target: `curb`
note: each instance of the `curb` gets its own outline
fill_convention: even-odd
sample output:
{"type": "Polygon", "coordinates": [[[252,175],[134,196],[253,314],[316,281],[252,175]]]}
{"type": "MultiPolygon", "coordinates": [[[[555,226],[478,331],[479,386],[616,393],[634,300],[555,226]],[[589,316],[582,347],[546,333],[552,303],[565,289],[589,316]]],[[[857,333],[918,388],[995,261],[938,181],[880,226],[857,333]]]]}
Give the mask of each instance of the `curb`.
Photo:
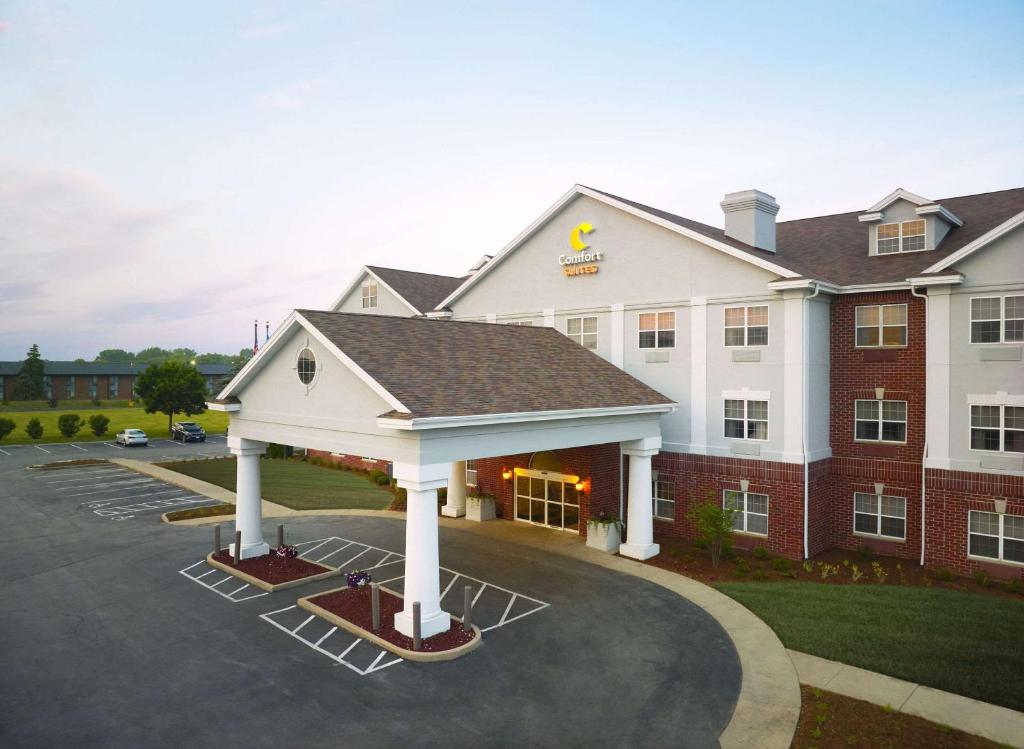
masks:
{"type": "Polygon", "coordinates": [[[1024,713],[959,695],[932,688],[790,649],[789,654],[798,672],[801,683],[912,715],[1005,745],[1024,748],[1024,713]]]}
{"type": "MultiPolygon", "coordinates": [[[[465,644],[449,650],[430,652],[408,650],[392,643],[313,603],[310,599],[338,591],[344,588],[339,588],[299,598],[296,603],[301,608],[327,621],[333,625],[346,630],[366,640],[407,660],[422,662],[440,662],[454,660],[478,648],[482,643],[482,633],[476,625],[471,625],[475,634],[474,639],[465,644]]],[[[398,595],[389,589],[383,587],[380,589],[393,595],[398,595]]]]}
{"type": "Polygon", "coordinates": [[[277,584],[268,583],[244,572],[234,567],[215,560],[212,552],[207,555],[206,561],[209,565],[267,592],[272,592],[300,586],[300,585],[325,579],[339,575],[341,570],[335,568],[331,568],[324,565],[316,565],[325,568],[325,572],[277,584]]]}

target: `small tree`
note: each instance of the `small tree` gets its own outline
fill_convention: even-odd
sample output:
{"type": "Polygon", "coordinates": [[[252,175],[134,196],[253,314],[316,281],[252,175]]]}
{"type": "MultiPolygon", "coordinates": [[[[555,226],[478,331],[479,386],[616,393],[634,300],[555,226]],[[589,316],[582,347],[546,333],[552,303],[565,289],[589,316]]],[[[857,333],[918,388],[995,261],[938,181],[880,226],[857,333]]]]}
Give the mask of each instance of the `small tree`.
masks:
{"type": "Polygon", "coordinates": [[[710,553],[713,566],[717,568],[720,562],[722,552],[730,549],[732,544],[733,522],[733,510],[723,507],[712,501],[704,501],[692,507],[688,514],[688,519],[695,525],[700,539],[705,542],[710,553]]]}
{"type": "Polygon", "coordinates": [[[43,428],[38,417],[32,417],[27,424],[25,428],[26,433],[31,439],[36,440],[40,439],[43,434],[43,428]]]}
{"type": "Polygon", "coordinates": [[[0,418],[0,441],[15,429],[16,425],[14,421],[8,418],[0,418]]]}
{"type": "Polygon", "coordinates": [[[102,414],[95,414],[89,418],[88,422],[92,433],[96,436],[103,436],[107,431],[110,420],[109,418],[102,414]]]}
{"type": "Polygon", "coordinates": [[[15,380],[13,392],[15,400],[43,400],[45,393],[44,379],[45,373],[45,364],[41,357],[38,345],[34,343],[27,352],[27,356],[15,380]]]}
{"type": "Polygon", "coordinates": [[[146,413],[162,412],[168,415],[168,431],[176,413],[184,413],[189,416],[205,413],[207,395],[205,378],[192,365],[171,361],[163,363],[150,365],[136,380],[136,392],[143,402],[146,413]]]}
{"type": "Polygon", "coordinates": [[[62,435],[68,438],[74,437],[81,429],[83,425],[82,419],[76,414],[62,414],[58,420],[58,428],[62,435]]]}

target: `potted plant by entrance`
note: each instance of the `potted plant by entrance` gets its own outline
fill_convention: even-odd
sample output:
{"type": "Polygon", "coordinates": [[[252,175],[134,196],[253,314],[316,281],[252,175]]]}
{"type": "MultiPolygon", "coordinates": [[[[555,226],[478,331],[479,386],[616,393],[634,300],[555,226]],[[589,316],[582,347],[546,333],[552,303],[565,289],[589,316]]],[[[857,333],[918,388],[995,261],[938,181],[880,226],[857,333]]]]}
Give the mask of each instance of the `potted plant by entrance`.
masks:
{"type": "Polygon", "coordinates": [[[481,522],[495,519],[496,515],[495,500],[493,496],[481,494],[473,494],[466,497],[466,519],[481,522]]]}
{"type": "Polygon", "coordinates": [[[621,543],[622,522],[618,519],[613,517],[606,512],[602,512],[599,516],[588,519],[587,524],[587,536],[586,543],[589,547],[612,553],[617,553],[621,543]]]}

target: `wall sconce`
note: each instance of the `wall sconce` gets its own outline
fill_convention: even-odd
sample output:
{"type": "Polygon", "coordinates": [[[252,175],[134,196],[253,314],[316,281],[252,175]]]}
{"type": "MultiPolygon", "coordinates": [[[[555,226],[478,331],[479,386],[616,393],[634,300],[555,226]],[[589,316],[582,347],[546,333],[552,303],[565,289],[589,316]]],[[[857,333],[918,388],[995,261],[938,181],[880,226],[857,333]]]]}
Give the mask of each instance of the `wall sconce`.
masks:
{"type": "Polygon", "coordinates": [[[1005,514],[1007,506],[1007,498],[994,498],[993,501],[994,508],[996,512],[1001,515],[1005,514]]]}
{"type": "Polygon", "coordinates": [[[575,483],[575,489],[579,492],[587,492],[589,485],[589,481],[581,479],[575,483]]]}
{"type": "Polygon", "coordinates": [[[876,496],[880,496],[884,494],[885,487],[883,483],[877,482],[874,485],[874,487],[876,496]]]}
{"type": "Polygon", "coordinates": [[[740,484],[741,492],[746,493],[749,491],[749,480],[741,479],[740,484]]]}
{"type": "Polygon", "coordinates": [[[502,479],[507,482],[511,481],[513,475],[513,471],[507,468],[503,468],[501,473],[502,479]]]}

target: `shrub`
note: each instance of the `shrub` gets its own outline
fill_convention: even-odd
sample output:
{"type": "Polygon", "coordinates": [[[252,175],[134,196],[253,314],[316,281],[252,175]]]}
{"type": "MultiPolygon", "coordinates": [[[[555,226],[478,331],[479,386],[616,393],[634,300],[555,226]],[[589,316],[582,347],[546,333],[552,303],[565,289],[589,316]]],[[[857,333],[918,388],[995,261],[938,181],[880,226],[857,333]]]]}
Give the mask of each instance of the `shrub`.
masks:
{"type": "Polygon", "coordinates": [[[856,583],[863,577],[864,573],[859,568],[857,564],[853,564],[851,570],[851,578],[852,582],[856,583]]]}
{"type": "Polygon", "coordinates": [[[94,406],[100,406],[101,402],[98,397],[93,397],[91,400],[91,404],[94,406]]]}
{"type": "Polygon", "coordinates": [[[269,443],[267,449],[266,456],[271,459],[284,459],[288,457],[288,447],[284,445],[276,443],[269,443]]]}
{"type": "Polygon", "coordinates": [[[16,425],[14,421],[8,418],[0,418],[0,439],[2,439],[9,434],[15,429],[16,425]]]}
{"type": "Polygon", "coordinates": [[[762,545],[758,545],[753,551],[753,555],[756,559],[761,560],[767,560],[771,558],[771,555],[767,548],[762,545]]]}
{"type": "Polygon", "coordinates": [[[857,553],[860,558],[865,561],[870,561],[874,555],[874,551],[871,546],[866,544],[862,544],[857,547],[857,553]]]}
{"type": "Polygon", "coordinates": [[[375,481],[377,485],[382,486],[386,486],[390,484],[390,480],[385,473],[381,475],[376,477],[375,481]]]}
{"type": "Polygon", "coordinates": [[[1005,589],[1009,592],[1021,595],[1024,595],[1024,582],[1020,579],[1014,579],[1006,584],[1005,589]]]}
{"type": "Polygon", "coordinates": [[[43,428],[38,417],[33,417],[27,424],[25,428],[26,433],[31,439],[36,440],[40,439],[43,435],[43,428]]]}
{"type": "Polygon", "coordinates": [[[736,561],[733,573],[736,577],[745,577],[751,573],[751,565],[745,559],[741,558],[736,561]]]}
{"type": "Polygon", "coordinates": [[[772,568],[776,571],[785,574],[790,572],[791,568],[789,560],[782,558],[777,558],[772,561],[772,568]]]}
{"type": "Polygon", "coordinates": [[[68,438],[72,438],[81,430],[83,423],[79,415],[75,414],[62,414],[58,420],[58,428],[62,435],[68,438]]]}
{"type": "Polygon", "coordinates": [[[978,570],[973,573],[973,579],[976,584],[982,587],[988,587],[990,580],[989,575],[982,570],[978,570]]]}
{"type": "Polygon", "coordinates": [[[48,404],[49,408],[53,409],[57,408],[58,404],[58,400],[55,398],[51,398],[48,400],[48,404]]]}
{"type": "Polygon", "coordinates": [[[760,581],[767,580],[769,576],[765,570],[761,569],[758,569],[753,572],[752,579],[760,581]]]}
{"type": "Polygon", "coordinates": [[[390,504],[389,509],[397,511],[405,511],[407,508],[407,492],[405,488],[401,487],[395,487],[394,492],[394,498],[390,504]]]}
{"type": "Polygon", "coordinates": [[[879,583],[883,584],[887,581],[888,574],[883,566],[878,561],[873,561],[871,564],[872,569],[879,583]]]}
{"type": "Polygon", "coordinates": [[[723,551],[731,549],[733,529],[733,513],[731,509],[721,507],[717,502],[706,501],[695,505],[688,514],[688,518],[696,527],[699,538],[705,542],[710,553],[713,566],[718,568],[723,551]]]}
{"type": "Polygon", "coordinates": [[[96,414],[91,416],[88,421],[90,429],[95,436],[101,436],[106,433],[109,425],[110,419],[102,414],[96,414]]]}
{"type": "Polygon", "coordinates": [[[384,476],[386,479],[386,474],[382,471],[378,469],[373,469],[368,474],[369,479],[374,482],[378,482],[379,477],[384,476]]]}
{"type": "Polygon", "coordinates": [[[940,566],[928,570],[928,576],[937,581],[950,582],[957,580],[957,574],[952,570],[944,566],[940,566]]]}

